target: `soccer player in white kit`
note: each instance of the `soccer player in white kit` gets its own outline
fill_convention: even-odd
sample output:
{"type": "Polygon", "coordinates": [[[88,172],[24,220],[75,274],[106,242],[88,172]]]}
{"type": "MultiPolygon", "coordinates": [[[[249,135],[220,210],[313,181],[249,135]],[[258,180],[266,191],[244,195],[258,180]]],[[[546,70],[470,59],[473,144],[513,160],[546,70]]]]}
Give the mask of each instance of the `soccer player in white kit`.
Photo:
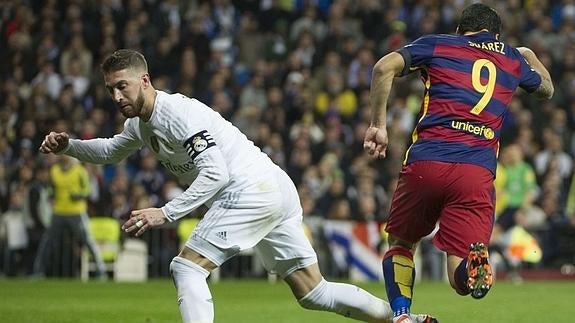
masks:
{"type": "MultiPolygon", "coordinates": [[[[178,294],[178,303],[183,323],[210,323],[214,321],[214,311],[211,294],[206,281],[210,272],[241,251],[253,247],[261,258],[267,270],[275,271],[287,282],[300,305],[307,309],[330,311],[358,320],[370,322],[391,322],[392,313],[388,303],[353,285],[327,282],[320,273],[316,255],[302,228],[302,210],[296,188],[287,174],[233,125],[200,101],[181,95],[155,90],[151,83],[146,60],[142,54],[133,50],[123,49],[116,51],[104,60],[102,67],[106,87],[118,108],[126,118],[123,131],[112,138],[84,140],[69,139],[69,134],[52,132],[46,136],[40,148],[42,153],[64,153],[84,161],[96,163],[115,163],[145,146],[149,148],[164,167],[189,186],[183,193],[159,208],[150,208],[132,211],[130,219],[123,224],[122,229],[138,236],[153,227],[178,220],[202,205],[206,205],[209,209],[190,236],[180,254],[171,261],[170,268],[178,294]]],[[[425,315],[413,315],[416,322],[432,322],[432,318],[425,315]]]]}

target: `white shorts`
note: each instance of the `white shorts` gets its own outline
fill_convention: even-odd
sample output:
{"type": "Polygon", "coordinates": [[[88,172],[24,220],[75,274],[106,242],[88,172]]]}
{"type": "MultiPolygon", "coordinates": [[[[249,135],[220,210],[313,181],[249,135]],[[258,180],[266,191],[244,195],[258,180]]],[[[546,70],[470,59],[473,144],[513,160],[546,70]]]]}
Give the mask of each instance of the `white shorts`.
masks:
{"type": "Polygon", "coordinates": [[[253,247],[255,251],[261,258],[265,268],[269,271],[275,272],[283,278],[298,269],[306,267],[317,262],[317,256],[304,232],[302,224],[302,211],[297,191],[292,181],[284,171],[278,167],[264,178],[256,181],[251,185],[234,192],[224,192],[214,203],[199,223],[186,243],[187,247],[199,253],[219,266],[239,252],[253,247]]]}

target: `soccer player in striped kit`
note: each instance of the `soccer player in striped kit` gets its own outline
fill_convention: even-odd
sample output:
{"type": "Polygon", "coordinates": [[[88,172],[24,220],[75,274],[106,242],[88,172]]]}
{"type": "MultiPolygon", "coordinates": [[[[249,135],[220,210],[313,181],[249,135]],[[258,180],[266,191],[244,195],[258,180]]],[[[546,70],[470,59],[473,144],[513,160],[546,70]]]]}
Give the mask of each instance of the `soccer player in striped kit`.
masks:
{"type": "Polygon", "coordinates": [[[493,226],[494,204],[494,190],[493,185],[501,128],[507,107],[517,87],[545,100],[551,98],[554,90],[549,72],[530,49],[513,47],[499,39],[501,21],[496,11],[484,4],[473,4],[464,9],[455,35],[426,35],[380,59],[374,67],[370,95],[372,106],[372,122],[365,135],[364,148],[373,156],[384,158],[388,141],[386,126],[386,106],[394,78],[418,71],[425,86],[420,118],[413,132],[411,145],[408,150],[392,202],[387,228],[390,248],[384,256],[383,269],[388,299],[394,312],[393,322],[407,323],[412,321],[409,316],[415,272],[413,254],[419,240],[432,232],[439,221],[439,229],[432,242],[447,254],[448,275],[451,286],[458,294],[481,298],[489,291],[493,279],[488,257],[487,247],[493,226]]]}
{"type": "MultiPolygon", "coordinates": [[[[184,323],[212,323],[214,319],[214,308],[211,295],[206,279],[211,271],[246,249],[254,247],[268,270],[274,271],[287,282],[300,305],[305,309],[330,311],[354,319],[369,322],[391,322],[392,312],[388,303],[353,285],[328,282],[322,276],[317,263],[317,256],[305,234],[302,225],[302,210],[297,191],[288,175],[231,123],[200,101],[178,94],[170,94],[153,88],[145,57],[136,50],[122,49],[106,58],[102,66],[106,87],[121,113],[127,118],[123,131],[112,138],[84,140],[70,139],[68,134],[52,132],[46,136],[40,148],[43,153],[63,153],[85,161],[97,163],[114,163],[144,147],[149,148],[164,167],[190,187],[160,208],[150,208],[131,211],[131,218],[121,226],[126,231],[139,236],[149,229],[181,218],[204,204],[209,209],[190,236],[183,249],[171,262],[170,268],[177,290],[180,313],[184,323]]],[[[412,315],[415,322],[431,323],[437,321],[426,315],[412,315]]]]}

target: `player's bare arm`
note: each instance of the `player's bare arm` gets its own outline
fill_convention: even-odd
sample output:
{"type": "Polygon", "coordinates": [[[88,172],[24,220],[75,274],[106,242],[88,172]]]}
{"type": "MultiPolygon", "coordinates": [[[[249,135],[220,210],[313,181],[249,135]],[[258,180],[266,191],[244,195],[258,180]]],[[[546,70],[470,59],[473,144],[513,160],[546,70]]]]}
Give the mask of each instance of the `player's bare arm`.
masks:
{"type": "Polygon", "coordinates": [[[541,84],[537,90],[532,93],[540,98],[545,99],[549,99],[553,96],[554,88],[552,80],[550,74],[543,64],[532,50],[526,47],[518,47],[517,49],[535,71],[540,75],[542,80],[541,84]]]}
{"type": "Polygon", "coordinates": [[[69,142],[69,135],[64,132],[59,133],[51,132],[47,135],[46,135],[39,149],[39,151],[46,154],[53,153],[58,153],[64,150],[68,146],[69,142]]]}
{"type": "Polygon", "coordinates": [[[405,64],[403,57],[398,52],[391,52],[380,59],[375,65],[373,69],[373,74],[371,82],[370,98],[372,109],[372,118],[370,126],[366,132],[364,140],[364,148],[371,155],[377,157],[385,157],[388,140],[386,128],[386,108],[394,77],[399,76],[404,68],[405,64]]]}

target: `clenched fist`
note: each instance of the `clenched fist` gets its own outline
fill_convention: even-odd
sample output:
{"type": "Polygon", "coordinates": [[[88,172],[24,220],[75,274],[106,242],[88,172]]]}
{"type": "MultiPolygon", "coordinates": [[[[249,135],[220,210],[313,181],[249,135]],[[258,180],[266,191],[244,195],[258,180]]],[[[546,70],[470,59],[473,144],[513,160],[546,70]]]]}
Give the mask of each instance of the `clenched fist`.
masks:
{"type": "Polygon", "coordinates": [[[46,154],[51,153],[59,153],[67,147],[69,143],[69,135],[64,132],[59,133],[51,132],[47,135],[46,135],[39,149],[39,151],[46,154]]]}
{"type": "Polygon", "coordinates": [[[370,155],[377,158],[384,158],[386,155],[386,151],[388,144],[388,137],[386,128],[382,127],[370,126],[365,133],[363,147],[366,152],[370,155]]]}

